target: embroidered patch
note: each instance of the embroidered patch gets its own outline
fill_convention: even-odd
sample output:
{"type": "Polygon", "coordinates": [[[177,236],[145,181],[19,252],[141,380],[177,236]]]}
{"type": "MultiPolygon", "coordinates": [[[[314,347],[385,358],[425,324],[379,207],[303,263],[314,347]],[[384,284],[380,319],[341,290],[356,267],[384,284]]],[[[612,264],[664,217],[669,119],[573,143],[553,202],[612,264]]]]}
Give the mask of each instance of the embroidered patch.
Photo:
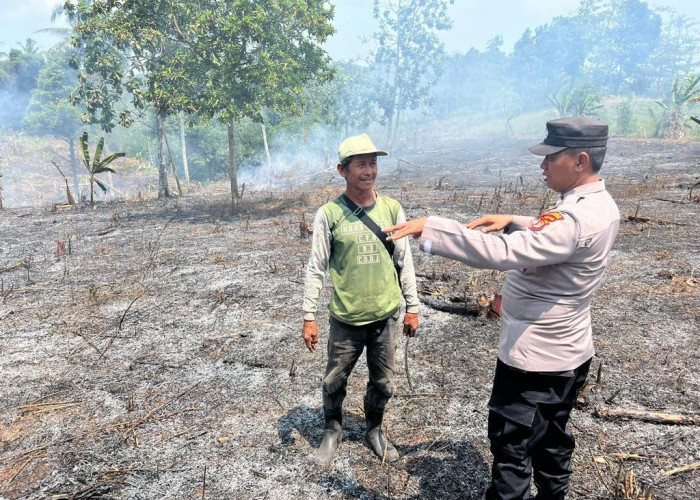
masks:
{"type": "Polygon", "coordinates": [[[529,229],[533,231],[541,231],[545,227],[551,223],[555,222],[559,220],[563,220],[564,218],[562,214],[558,212],[548,212],[541,215],[539,220],[530,226],[529,229]]]}

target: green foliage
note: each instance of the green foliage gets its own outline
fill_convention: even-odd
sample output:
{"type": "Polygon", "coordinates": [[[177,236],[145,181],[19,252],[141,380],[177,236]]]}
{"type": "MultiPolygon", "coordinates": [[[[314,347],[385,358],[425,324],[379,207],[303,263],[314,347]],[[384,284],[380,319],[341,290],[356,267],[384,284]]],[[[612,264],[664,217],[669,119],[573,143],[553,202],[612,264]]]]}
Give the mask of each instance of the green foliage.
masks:
{"type": "Polygon", "coordinates": [[[200,115],[211,118],[219,115],[224,123],[245,117],[257,121],[261,120],[261,111],[265,106],[279,111],[300,112],[303,104],[302,93],[304,84],[312,80],[328,80],[332,74],[327,65],[330,60],[321,46],[334,31],[330,23],[334,12],[322,0],[263,0],[255,2],[244,0],[221,2],[211,0],[206,2],[185,2],[177,13],[178,36],[191,50],[178,63],[186,65],[198,79],[196,108],[200,115]]]}
{"type": "Polygon", "coordinates": [[[635,128],[635,122],[631,103],[631,99],[625,99],[618,104],[617,109],[617,115],[616,126],[617,134],[623,136],[632,134],[635,128]]]}
{"type": "MultiPolygon", "coordinates": [[[[117,109],[114,105],[122,94],[130,94],[132,108],[138,110],[151,105],[157,110],[158,138],[162,137],[164,120],[168,115],[180,111],[210,120],[217,117],[229,126],[230,172],[234,205],[237,201],[235,150],[233,122],[245,118],[260,121],[263,107],[296,112],[301,111],[303,85],[309,80],[330,78],[327,55],[320,45],[334,32],[330,22],[334,11],[322,0],[234,0],[226,2],[215,0],[173,0],[166,2],[122,2],[118,0],[95,0],[89,4],[82,2],[65,2],[64,11],[75,26],[74,45],[82,49],[81,56],[73,62],[79,70],[80,86],[73,99],[85,103],[90,121],[96,119],[107,131],[117,122],[128,126],[133,120],[130,108],[117,109]]],[[[167,195],[167,183],[162,161],[159,161],[161,193],[167,195]]]]}
{"type": "Polygon", "coordinates": [[[31,98],[23,121],[29,132],[36,134],[47,134],[67,140],[77,135],[79,130],[83,125],[80,110],[68,102],[68,98],[71,92],[77,85],[77,74],[67,66],[70,55],[67,51],[61,49],[50,52],[46,65],[40,72],[37,79],[37,83],[31,93],[31,98]]]}
{"type": "Polygon", "coordinates": [[[234,123],[246,118],[255,121],[262,121],[262,109],[268,108],[277,112],[301,113],[305,101],[303,93],[304,85],[313,80],[324,81],[331,78],[332,72],[328,66],[329,59],[321,45],[334,31],[330,23],[334,12],[323,0],[263,0],[255,2],[236,0],[224,3],[212,0],[206,2],[190,2],[177,12],[178,38],[191,48],[184,63],[197,78],[197,93],[195,104],[198,115],[209,119],[217,117],[227,125],[227,137],[229,145],[229,177],[231,182],[232,208],[236,211],[240,199],[237,184],[238,167],[234,123]]]}
{"type": "Polygon", "coordinates": [[[75,29],[70,43],[79,50],[70,63],[78,71],[79,85],[71,97],[72,102],[82,102],[87,110],[85,121],[98,123],[105,131],[109,131],[118,123],[123,126],[132,125],[135,113],[151,105],[166,115],[180,110],[193,113],[192,94],[197,91],[192,76],[180,62],[188,50],[178,39],[173,17],[184,2],[130,2],[126,4],[117,0],[96,0],[92,2],[67,1],[64,5],[64,12],[75,29]],[[131,96],[129,105],[119,98],[123,95],[131,96]]]}
{"type": "Polygon", "coordinates": [[[45,63],[44,54],[39,49],[35,41],[30,38],[24,44],[20,43],[18,48],[13,48],[6,52],[0,52],[0,97],[4,97],[3,104],[0,108],[0,127],[7,127],[17,129],[21,128],[24,111],[29,103],[30,93],[36,84],[38,76],[45,63]]]}
{"type": "Polygon", "coordinates": [[[649,85],[649,68],[647,62],[660,43],[662,18],[643,0],[615,0],[599,1],[589,0],[581,3],[578,15],[580,20],[586,28],[586,41],[589,47],[589,54],[585,70],[591,80],[600,88],[612,94],[618,94],[623,91],[641,92],[649,85]]]}
{"type": "Polygon", "coordinates": [[[125,156],[124,152],[117,153],[113,153],[103,158],[102,156],[104,145],[104,137],[99,138],[92,161],[91,160],[88,145],[88,133],[84,132],[80,139],[80,144],[82,159],[84,165],[88,171],[90,191],[90,203],[94,206],[94,184],[97,184],[105,194],[108,188],[98,179],[94,176],[105,172],[116,173],[116,171],[107,166],[117,158],[125,156]]]}
{"type": "Polygon", "coordinates": [[[549,96],[549,101],[556,109],[560,117],[594,115],[596,110],[600,109],[600,102],[601,98],[594,90],[592,86],[588,85],[581,87],[568,90],[562,90],[549,96]]]}
{"type": "MultiPolygon", "coordinates": [[[[216,121],[209,124],[202,122],[196,124],[187,130],[188,142],[188,161],[191,179],[200,182],[220,181],[226,179],[229,153],[227,138],[227,126],[216,121]]],[[[254,168],[262,165],[264,158],[261,125],[248,119],[242,119],[235,125],[237,160],[239,164],[254,168]]],[[[268,140],[274,140],[274,128],[268,128],[268,140]]]]}
{"type": "Polygon", "coordinates": [[[488,42],[487,50],[482,51],[472,48],[465,54],[457,54],[447,57],[445,64],[445,70],[435,89],[435,114],[445,117],[459,110],[466,110],[476,113],[490,115],[501,112],[507,100],[506,108],[512,108],[512,104],[517,103],[516,109],[521,105],[522,101],[518,96],[513,96],[514,91],[507,77],[508,56],[501,50],[503,39],[498,36],[488,42]]]}
{"type": "Polygon", "coordinates": [[[673,82],[669,91],[666,95],[663,101],[656,101],[658,105],[662,107],[664,111],[662,118],[661,126],[665,129],[665,138],[678,139],[686,137],[686,133],[684,127],[684,122],[687,118],[684,114],[685,107],[691,103],[700,101],[700,76],[696,76],[689,74],[684,77],[676,77],[673,82]]]}

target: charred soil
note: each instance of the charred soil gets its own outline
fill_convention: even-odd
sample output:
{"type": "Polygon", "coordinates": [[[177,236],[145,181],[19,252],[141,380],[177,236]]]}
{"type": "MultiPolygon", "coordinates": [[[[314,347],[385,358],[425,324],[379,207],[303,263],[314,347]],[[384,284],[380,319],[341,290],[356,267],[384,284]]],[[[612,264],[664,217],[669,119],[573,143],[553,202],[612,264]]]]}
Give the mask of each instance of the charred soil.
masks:
{"type": "MultiPolygon", "coordinates": [[[[496,359],[499,323],[477,304],[499,291],[504,274],[478,270],[421,253],[412,241],[422,301],[420,336],[398,346],[396,388],[384,427],[403,456],[396,464],[381,464],[363,444],[362,398],[367,374],[361,360],[350,380],[342,445],[330,469],[317,468],[310,457],[323,436],[320,384],[326,361],[327,312],[319,319],[321,346],[315,355],[305,351],[300,337],[303,276],[311,242],[299,221],[311,221],[316,208],[342,191],[341,183],[324,174],[315,181],[292,189],[246,192],[241,213],[228,216],[225,191],[162,200],[101,203],[96,209],[35,207],[0,210],[0,499],[350,498],[439,499],[478,499],[489,481],[490,456],[486,436],[487,403],[496,359]]],[[[596,408],[630,409],[695,417],[700,413],[698,364],[700,292],[698,143],[614,139],[602,173],[624,216],[611,263],[592,308],[597,353],[588,384],[570,421],[577,440],[570,499],[691,499],[700,491],[700,427],[597,416],[596,408]]],[[[378,190],[401,201],[409,218],[433,214],[467,221],[485,212],[536,214],[555,199],[540,182],[537,162],[524,141],[443,143],[439,149],[425,148],[381,163],[378,190]]],[[[326,305],[331,287],[327,281],[321,300],[326,305]]]]}

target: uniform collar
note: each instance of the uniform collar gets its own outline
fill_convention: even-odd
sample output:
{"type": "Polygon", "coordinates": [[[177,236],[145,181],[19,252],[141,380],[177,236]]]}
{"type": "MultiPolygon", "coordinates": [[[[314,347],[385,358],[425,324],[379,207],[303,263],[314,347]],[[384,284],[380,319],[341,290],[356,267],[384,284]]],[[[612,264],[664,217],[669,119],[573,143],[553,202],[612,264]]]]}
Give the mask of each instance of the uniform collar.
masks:
{"type": "Polygon", "coordinates": [[[568,197],[573,196],[583,196],[585,195],[603,191],[605,190],[604,179],[599,179],[601,180],[590,183],[584,184],[572,189],[561,195],[562,200],[568,197]]]}

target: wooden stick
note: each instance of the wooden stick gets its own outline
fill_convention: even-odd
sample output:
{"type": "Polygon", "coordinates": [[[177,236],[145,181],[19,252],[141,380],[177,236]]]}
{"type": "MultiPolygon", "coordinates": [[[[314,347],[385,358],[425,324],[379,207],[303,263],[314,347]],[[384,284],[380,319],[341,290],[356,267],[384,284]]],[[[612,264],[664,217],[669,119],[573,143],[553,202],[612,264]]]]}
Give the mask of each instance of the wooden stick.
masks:
{"type": "Polygon", "coordinates": [[[700,425],[700,416],[696,415],[686,415],[630,409],[618,408],[613,408],[602,406],[596,408],[594,413],[597,417],[612,419],[633,419],[648,422],[666,424],[689,425],[700,425]]]}
{"type": "Polygon", "coordinates": [[[206,480],[207,466],[205,463],[203,476],[202,495],[202,500],[204,500],[205,496],[206,486],[206,480]]]}
{"type": "Polygon", "coordinates": [[[409,362],[408,353],[409,341],[410,337],[406,336],[405,348],[404,353],[404,358],[406,374],[407,381],[410,393],[414,392],[409,369],[409,362]]]}
{"type": "Polygon", "coordinates": [[[669,471],[662,473],[662,478],[665,479],[671,476],[679,473],[693,470],[700,469],[700,461],[673,469],[669,471]]]}

